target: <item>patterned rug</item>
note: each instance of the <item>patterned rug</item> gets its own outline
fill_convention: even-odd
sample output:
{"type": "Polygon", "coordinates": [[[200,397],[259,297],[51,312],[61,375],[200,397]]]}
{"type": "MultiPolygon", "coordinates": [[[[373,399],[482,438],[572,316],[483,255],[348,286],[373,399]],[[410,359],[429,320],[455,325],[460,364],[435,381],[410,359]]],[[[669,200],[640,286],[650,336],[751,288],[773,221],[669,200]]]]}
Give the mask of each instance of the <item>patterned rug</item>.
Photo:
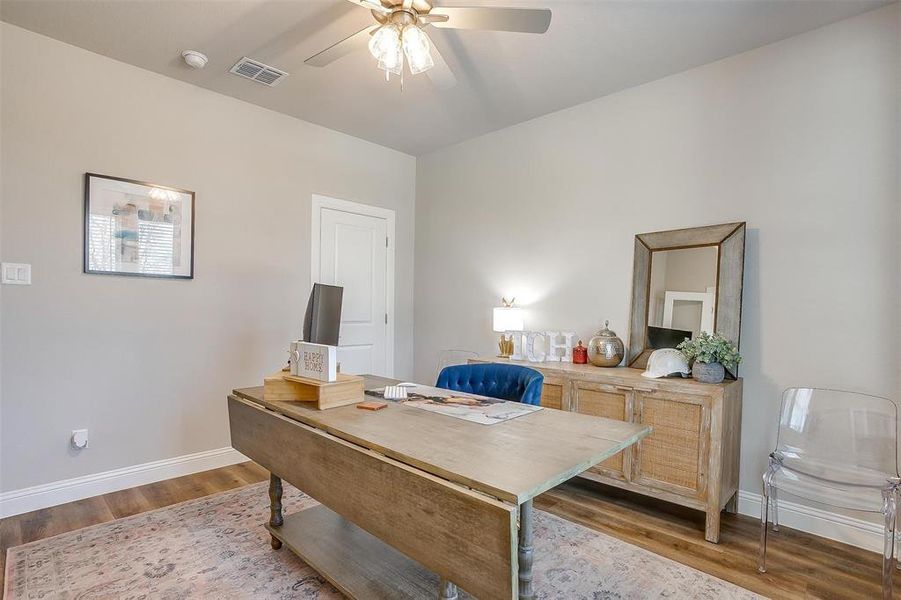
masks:
{"type": "MultiPolygon", "coordinates": [[[[262,483],[11,548],[8,552],[4,597],[8,600],[73,599],[292,598],[324,600],[341,599],[341,594],[289,550],[271,551],[268,534],[262,525],[268,518],[267,483],[262,483]]],[[[536,511],[534,583],[539,599],[583,599],[587,600],[669,598],[751,599],[761,597],[722,580],[637,547],[541,511],[536,511]]],[[[284,502],[286,515],[318,504],[314,500],[286,484],[284,502]]]]}

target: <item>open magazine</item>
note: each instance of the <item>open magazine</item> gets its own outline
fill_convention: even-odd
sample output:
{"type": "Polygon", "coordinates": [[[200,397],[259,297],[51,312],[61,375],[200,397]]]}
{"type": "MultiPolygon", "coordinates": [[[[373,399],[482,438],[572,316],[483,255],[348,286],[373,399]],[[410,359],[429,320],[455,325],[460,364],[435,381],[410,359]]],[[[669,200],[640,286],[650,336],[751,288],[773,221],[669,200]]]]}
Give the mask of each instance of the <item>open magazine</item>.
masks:
{"type": "Polygon", "coordinates": [[[405,386],[408,398],[397,400],[385,397],[385,387],[364,391],[367,395],[425,410],[481,424],[490,425],[505,421],[540,410],[540,406],[519,403],[427,386],[426,385],[405,386]]]}

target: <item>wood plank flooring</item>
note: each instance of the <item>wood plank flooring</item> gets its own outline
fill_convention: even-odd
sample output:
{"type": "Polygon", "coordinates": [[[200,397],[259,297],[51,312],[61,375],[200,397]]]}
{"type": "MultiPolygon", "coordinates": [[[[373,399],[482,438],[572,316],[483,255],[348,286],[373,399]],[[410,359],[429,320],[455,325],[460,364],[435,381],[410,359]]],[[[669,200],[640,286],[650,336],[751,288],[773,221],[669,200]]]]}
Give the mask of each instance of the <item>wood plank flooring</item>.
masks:
{"type": "MultiPolygon", "coordinates": [[[[708,544],[703,538],[704,514],[589,482],[576,479],[544,494],[536,500],[536,507],[602,532],[773,598],[863,599],[880,597],[881,557],[877,554],[786,528],[770,537],[768,573],[763,575],[756,573],[758,524],[756,519],[738,515],[723,515],[721,544],[708,544]]],[[[121,491],[0,520],[0,589],[5,566],[6,550],[10,547],[77,529],[266,480],[269,474],[253,462],[236,465],[121,491]]],[[[901,577],[896,573],[895,586],[901,585],[901,577]]]]}
{"type": "MultiPolygon", "coordinates": [[[[585,480],[575,479],[540,496],[536,501],[536,507],[610,535],[772,598],[881,599],[881,555],[820,537],[783,527],[769,535],[767,573],[762,575],[756,571],[760,520],[743,515],[723,514],[720,544],[710,544],[703,539],[704,513],[658,501],[585,480]]],[[[896,569],[894,583],[897,597],[901,597],[901,574],[896,569]]]]}

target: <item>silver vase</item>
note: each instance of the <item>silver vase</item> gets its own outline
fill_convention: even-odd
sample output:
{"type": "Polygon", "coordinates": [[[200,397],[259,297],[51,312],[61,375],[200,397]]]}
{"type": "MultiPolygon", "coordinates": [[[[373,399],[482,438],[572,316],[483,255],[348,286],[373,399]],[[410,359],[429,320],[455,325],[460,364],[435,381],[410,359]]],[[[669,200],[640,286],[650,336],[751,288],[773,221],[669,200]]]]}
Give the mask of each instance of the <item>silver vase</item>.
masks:
{"type": "Polygon", "coordinates": [[[594,366],[603,367],[616,367],[621,363],[625,355],[625,350],[623,342],[614,332],[609,329],[609,321],[605,321],[604,329],[596,333],[595,337],[590,340],[588,347],[588,356],[589,360],[594,366]]]}

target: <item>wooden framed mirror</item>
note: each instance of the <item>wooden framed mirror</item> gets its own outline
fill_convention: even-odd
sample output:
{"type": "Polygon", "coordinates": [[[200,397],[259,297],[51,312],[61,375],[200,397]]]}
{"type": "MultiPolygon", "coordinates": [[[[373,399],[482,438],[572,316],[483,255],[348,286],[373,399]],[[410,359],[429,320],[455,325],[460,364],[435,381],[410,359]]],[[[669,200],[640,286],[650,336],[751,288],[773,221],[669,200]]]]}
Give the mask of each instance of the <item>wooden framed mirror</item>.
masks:
{"type": "Polygon", "coordinates": [[[629,347],[627,361],[629,367],[645,368],[649,354],[658,348],[674,347],[686,337],[694,338],[701,331],[718,332],[739,346],[746,224],[742,222],[641,234],[635,236],[629,347]]]}

